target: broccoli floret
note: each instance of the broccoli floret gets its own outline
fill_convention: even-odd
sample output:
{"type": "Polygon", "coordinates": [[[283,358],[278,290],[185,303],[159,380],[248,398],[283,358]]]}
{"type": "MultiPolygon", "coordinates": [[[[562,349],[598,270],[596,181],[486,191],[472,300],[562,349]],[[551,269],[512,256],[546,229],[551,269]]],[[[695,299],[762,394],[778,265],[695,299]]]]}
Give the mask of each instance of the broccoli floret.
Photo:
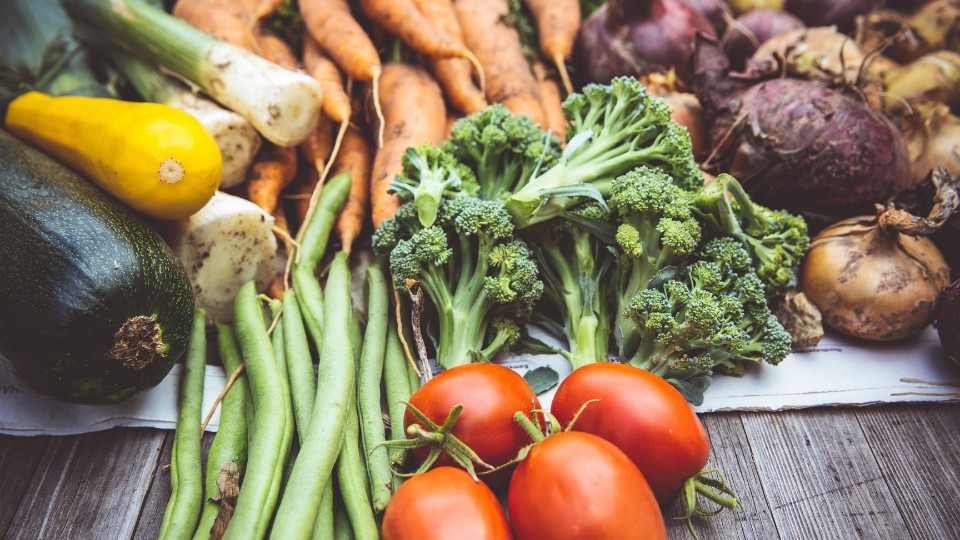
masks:
{"type": "Polygon", "coordinates": [[[418,146],[407,148],[402,157],[402,172],[394,177],[389,186],[389,192],[395,193],[404,201],[413,200],[417,209],[420,222],[425,227],[432,226],[436,218],[441,197],[473,196],[480,190],[472,171],[466,166],[458,162],[452,155],[438,147],[427,142],[418,146]]]}
{"type": "Polygon", "coordinates": [[[791,338],[767,306],[763,283],[751,266],[749,253],[741,243],[729,237],[719,237],[708,242],[694,253],[673,279],[639,291],[625,309],[625,316],[635,325],[639,338],[637,346],[628,357],[631,363],[659,375],[673,384],[693,403],[699,404],[715,370],[730,374],[742,374],[746,362],[763,362],[775,365],[784,359],[791,350],[791,338]]]}
{"type": "Polygon", "coordinates": [[[642,165],[613,181],[609,202],[615,214],[615,220],[618,224],[615,239],[619,249],[617,302],[618,306],[615,322],[615,334],[620,352],[635,349],[639,338],[632,325],[628,323],[624,310],[638,292],[644,289],[657,274],[682,262],[696,249],[701,239],[701,229],[688,204],[689,195],[674,183],[669,175],[662,170],[642,165]]]}
{"type": "Polygon", "coordinates": [[[478,185],[478,197],[485,199],[504,199],[526,184],[537,171],[543,171],[555,165],[559,157],[560,146],[556,138],[541,131],[527,116],[511,114],[507,108],[500,104],[494,104],[476,113],[467,116],[457,121],[452,128],[450,138],[442,144],[441,148],[473,171],[478,185]]]}
{"type": "Polygon", "coordinates": [[[381,256],[388,249],[390,269],[396,287],[402,290],[416,283],[423,289],[436,311],[439,324],[436,342],[438,363],[448,368],[470,362],[477,358],[488,359],[517,341],[521,324],[528,319],[543,290],[538,268],[527,245],[515,236],[515,230],[502,202],[465,196],[441,199],[434,225],[422,227],[413,201],[402,205],[394,217],[384,221],[375,234],[374,247],[381,256]]]}
{"type": "Polygon", "coordinates": [[[521,236],[531,244],[542,271],[545,288],[542,302],[535,307],[534,319],[562,334],[567,339],[567,348],[555,351],[568,359],[574,369],[586,364],[608,360],[611,326],[610,296],[614,257],[610,250],[611,236],[610,213],[605,205],[590,201],[568,210],[564,217],[530,227],[521,231],[521,236]]]}
{"type": "Polygon", "coordinates": [[[703,185],[694,201],[699,217],[714,235],[728,235],[740,241],[750,252],[759,277],[763,280],[768,298],[774,296],[783,290],[794,278],[794,269],[799,263],[809,246],[809,239],[807,225],[803,218],[781,211],[770,209],[753,202],[739,183],[730,175],[723,174],[703,185]],[[732,201],[727,194],[733,195],[732,201]]]}
{"type": "Polygon", "coordinates": [[[661,168],[672,176],[672,180],[683,189],[694,189],[702,183],[702,175],[696,164],[688,131],[670,120],[670,110],[660,99],[651,97],[639,82],[628,76],[613,79],[609,85],[589,84],[583,88],[582,93],[570,95],[562,105],[569,122],[568,135],[569,139],[557,165],[541,173],[507,199],[507,208],[520,228],[561,215],[564,210],[588,196],[598,200],[607,195],[615,178],[641,165],[661,168]]]}

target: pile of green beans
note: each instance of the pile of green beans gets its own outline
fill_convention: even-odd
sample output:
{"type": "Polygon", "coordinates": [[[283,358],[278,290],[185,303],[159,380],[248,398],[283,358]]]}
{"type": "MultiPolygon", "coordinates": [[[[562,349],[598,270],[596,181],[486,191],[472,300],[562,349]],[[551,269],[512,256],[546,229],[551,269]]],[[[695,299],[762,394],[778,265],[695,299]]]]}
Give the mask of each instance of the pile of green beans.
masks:
{"type": "Polygon", "coordinates": [[[387,437],[381,404],[385,388],[393,437],[402,437],[403,402],[409,399],[418,382],[400,344],[392,311],[390,287],[379,264],[371,264],[364,275],[366,301],[364,322],[356,314],[351,296],[352,280],[349,254],[340,251],[327,259],[327,245],[335,219],[348,195],[350,176],[345,173],[329,180],[321,193],[315,213],[301,235],[299,257],[292,270],[293,286],[281,299],[268,300],[269,314],[253,280],[243,285],[236,295],[233,325],[217,324],[217,350],[228,376],[243,366],[245,371],[222,397],[219,428],[207,457],[206,479],[201,473],[200,424],[205,342],[204,319],[201,310],[194,328],[184,386],[171,471],[174,490],[161,533],[161,538],[264,538],[291,539],[378,538],[379,519],[399,482],[391,467],[400,458],[382,445],[387,437]],[[241,488],[235,502],[222,500],[217,479],[223,469],[235,466],[241,488]],[[324,286],[317,277],[322,261],[327,265],[324,286]],[[200,389],[196,387],[198,361],[200,389]]]}

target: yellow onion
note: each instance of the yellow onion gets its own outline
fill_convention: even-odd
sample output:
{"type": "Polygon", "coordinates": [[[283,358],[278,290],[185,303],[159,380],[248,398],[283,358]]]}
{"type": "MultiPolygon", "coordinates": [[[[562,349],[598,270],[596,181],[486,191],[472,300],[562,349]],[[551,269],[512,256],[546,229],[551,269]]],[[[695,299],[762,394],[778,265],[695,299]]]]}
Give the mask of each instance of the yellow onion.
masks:
{"type": "Polygon", "coordinates": [[[951,176],[941,167],[934,172],[934,181],[938,189],[938,199],[928,218],[919,218],[890,206],[878,206],[878,215],[849,218],[830,226],[815,237],[801,266],[798,278],[799,288],[821,312],[823,323],[830,328],[855,337],[876,341],[888,341],[916,335],[934,320],[939,293],[951,282],[949,269],[941,253],[929,238],[954,212],[960,202],[957,192],[958,177],[951,176]]]}

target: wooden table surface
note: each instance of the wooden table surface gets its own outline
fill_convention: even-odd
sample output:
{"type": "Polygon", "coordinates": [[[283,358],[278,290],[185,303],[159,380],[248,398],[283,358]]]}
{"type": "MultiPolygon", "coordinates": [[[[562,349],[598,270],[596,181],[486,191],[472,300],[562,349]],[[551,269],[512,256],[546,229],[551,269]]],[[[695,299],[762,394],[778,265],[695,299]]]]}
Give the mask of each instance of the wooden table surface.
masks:
{"type": "MultiPolygon", "coordinates": [[[[719,413],[702,415],[712,443],[710,464],[722,469],[744,502],[743,508],[696,522],[701,539],[821,539],[874,538],[960,539],[960,404],[912,404],[839,409],[828,408],[772,413],[719,413]]],[[[52,538],[87,539],[155,538],[171,486],[162,466],[169,461],[172,431],[122,428],[75,437],[0,437],[0,528],[4,538],[21,539],[52,538]]],[[[692,538],[682,522],[670,522],[670,538],[692,538]]],[[[213,437],[205,436],[205,449],[213,437]]]]}

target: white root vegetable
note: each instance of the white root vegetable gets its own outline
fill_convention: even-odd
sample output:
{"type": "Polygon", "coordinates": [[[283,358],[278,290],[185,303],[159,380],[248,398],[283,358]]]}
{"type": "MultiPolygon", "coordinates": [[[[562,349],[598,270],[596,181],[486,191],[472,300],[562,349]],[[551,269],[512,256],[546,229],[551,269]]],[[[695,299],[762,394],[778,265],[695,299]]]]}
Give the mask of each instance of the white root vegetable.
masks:
{"type": "Polygon", "coordinates": [[[192,284],[197,306],[204,308],[210,321],[232,322],[234,300],[239,287],[253,278],[256,282],[258,291],[265,291],[274,275],[278,272],[277,243],[273,230],[274,218],[249,200],[218,191],[206,206],[188,218],[163,225],[161,232],[175,254],[183,263],[192,284]]]}
{"type": "Polygon", "coordinates": [[[267,139],[280,146],[293,146],[303,141],[313,130],[319,118],[322,92],[318,82],[307,74],[280,66],[242,49],[220,40],[142,0],[62,0],[62,4],[80,28],[93,32],[114,44],[166,69],[201,89],[219,103],[245,117],[267,139]]]}

